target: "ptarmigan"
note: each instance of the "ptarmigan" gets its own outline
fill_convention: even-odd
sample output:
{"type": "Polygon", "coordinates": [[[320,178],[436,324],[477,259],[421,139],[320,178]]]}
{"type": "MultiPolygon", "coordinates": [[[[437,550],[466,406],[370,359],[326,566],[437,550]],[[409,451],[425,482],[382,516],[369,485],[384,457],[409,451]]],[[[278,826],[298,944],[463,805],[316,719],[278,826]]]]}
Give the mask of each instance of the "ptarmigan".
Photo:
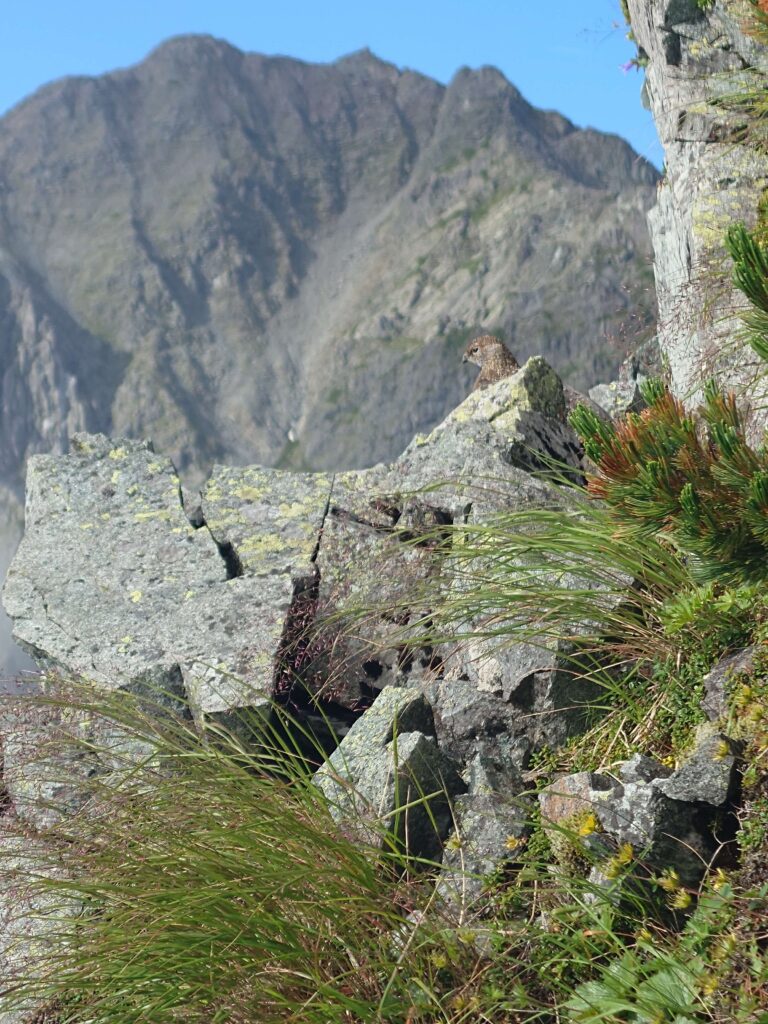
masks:
{"type": "Polygon", "coordinates": [[[473,390],[484,388],[514,373],[520,368],[518,362],[503,342],[497,337],[490,335],[483,335],[470,340],[461,361],[475,363],[481,367],[481,371],[473,385],[473,390]]]}

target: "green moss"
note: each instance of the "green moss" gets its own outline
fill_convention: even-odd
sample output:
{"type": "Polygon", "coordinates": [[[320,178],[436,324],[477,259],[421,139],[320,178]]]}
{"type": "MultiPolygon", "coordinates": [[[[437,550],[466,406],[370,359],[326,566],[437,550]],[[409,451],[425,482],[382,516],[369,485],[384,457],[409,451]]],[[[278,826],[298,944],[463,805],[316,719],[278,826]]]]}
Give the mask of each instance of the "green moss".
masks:
{"type": "Polygon", "coordinates": [[[458,269],[461,270],[466,270],[470,276],[474,277],[477,271],[483,262],[483,256],[477,256],[472,258],[468,259],[461,263],[458,269]]]}

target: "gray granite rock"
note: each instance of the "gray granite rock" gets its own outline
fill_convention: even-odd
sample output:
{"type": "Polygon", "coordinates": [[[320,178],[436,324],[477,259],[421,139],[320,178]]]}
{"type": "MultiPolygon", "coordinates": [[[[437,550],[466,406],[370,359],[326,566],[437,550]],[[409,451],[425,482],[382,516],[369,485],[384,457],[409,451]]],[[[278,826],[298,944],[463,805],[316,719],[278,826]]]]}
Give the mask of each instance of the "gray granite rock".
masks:
{"type": "Polygon", "coordinates": [[[187,695],[198,714],[224,716],[242,707],[263,708],[270,693],[272,669],[294,588],[288,571],[261,578],[233,577],[208,530],[191,527],[181,504],[178,478],[169,459],[155,454],[148,443],[108,439],[100,435],[76,435],[70,455],[32,457],[28,468],[26,532],[3,587],[3,601],[14,622],[14,636],[41,663],[109,688],[123,688],[178,700],[187,695]]]}
{"type": "MultiPolygon", "coordinates": [[[[474,638],[464,642],[449,676],[468,678],[480,692],[496,697],[513,709],[522,728],[514,731],[525,733],[534,749],[545,745],[556,747],[585,728],[588,703],[600,694],[597,685],[575,674],[570,660],[573,654],[573,646],[568,642],[544,641],[539,645],[524,643],[503,643],[496,639],[474,638]]],[[[564,582],[562,578],[557,582],[562,586],[564,582]]]]}
{"type": "Polygon", "coordinates": [[[625,381],[618,380],[605,384],[599,384],[591,388],[589,392],[589,398],[613,419],[623,418],[628,412],[640,412],[646,405],[640,392],[637,380],[625,381]]]}
{"type": "Polygon", "coordinates": [[[178,478],[169,460],[154,453],[150,444],[77,434],[70,455],[33,457],[28,472],[27,532],[4,585],[4,600],[20,642],[43,664],[108,687],[161,690],[177,699],[188,698],[200,722],[212,716],[237,729],[245,711],[266,715],[271,697],[294,698],[295,683],[347,708],[365,707],[385,683],[408,683],[412,668],[427,669],[430,655],[402,657],[401,625],[421,617],[424,585],[434,572],[440,526],[500,509],[558,500],[555,489],[520,466],[538,470],[554,455],[579,471],[579,449],[574,435],[562,421],[564,402],[561,381],[541,358],[533,358],[512,377],[469,397],[429,437],[417,437],[394,465],[338,475],[293,473],[256,467],[216,468],[205,490],[200,511],[192,509],[195,526],[184,512],[178,478]],[[406,602],[403,614],[380,615],[353,630],[337,624],[367,605],[396,608],[406,602]]]}
{"type": "Polygon", "coordinates": [[[394,833],[412,855],[437,859],[451,821],[450,799],[465,788],[453,765],[439,749],[435,740],[431,709],[423,694],[415,688],[403,689],[387,686],[368,711],[352,727],[330,758],[315,774],[315,782],[328,800],[332,815],[350,833],[376,845],[382,841],[380,829],[385,828],[394,833]]]}
{"type": "Polygon", "coordinates": [[[706,731],[700,737],[692,753],[669,777],[655,782],[655,788],[669,798],[689,804],[705,804],[714,808],[725,808],[734,797],[738,781],[737,772],[737,745],[725,734],[706,731]]]}
{"type": "Polygon", "coordinates": [[[489,758],[512,774],[526,768],[534,745],[528,731],[529,722],[516,706],[509,704],[500,696],[482,691],[469,679],[447,675],[445,679],[435,683],[426,690],[433,708],[436,733],[441,749],[457,763],[466,764],[478,755],[489,758]]]}
{"type": "Polygon", "coordinates": [[[768,174],[768,161],[762,148],[744,144],[745,106],[735,98],[745,91],[759,96],[765,91],[768,72],[768,51],[747,30],[756,13],[747,0],[716,0],[709,6],[681,0],[628,0],[633,35],[647,60],[644,88],[664,150],[665,170],[649,220],[655,255],[654,265],[659,312],[659,340],[674,392],[692,405],[700,400],[702,382],[711,374],[755,400],[754,434],[758,438],[765,423],[765,383],[761,362],[739,337],[739,313],[747,306],[743,295],[734,288],[723,238],[728,227],[737,220],[754,227],[768,174]]]}
{"type": "Polygon", "coordinates": [[[611,778],[603,774],[588,772],[581,772],[570,775],[560,776],[541,790],[538,796],[543,828],[551,834],[566,829],[578,829],[581,819],[590,814],[598,815],[599,811],[610,798],[620,791],[620,786],[611,778]]]}
{"type": "Polygon", "coordinates": [[[718,812],[728,809],[735,795],[738,781],[735,747],[726,736],[704,732],[687,760],[673,772],[649,758],[638,756],[625,763],[621,772],[623,783],[612,792],[607,800],[597,805],[597,813],[603,828],[618,843],[628,843],[643,856],[644,862],[654,870],[675,869],[685,884],[696,885],[719,842],[713,832],[718,812]]]}
{"type": "Polygon", "coordinates": [[[726,715],[728,708],[728,684],[731,679],[741,673],[750,673],[753,666],[756,649],[754,645],[733,653],[721,659],[704,678],[705,694],[700,705],[710,721],[714,722],[726,715]]]}
{"type": "Polygon", "coordinates": [[[17,980],[28,984],[39,969],[39,957],[44,956],[61,929],[61,924],[78,911],[77,901],[65,898],[62,890],[56,893],[46,892],[41,882],[46,878],[64,878],[64,872],[38,837],[31,835],[10,816],[2,816],[0,820],[0,987],[4,990],[0,996],[0,1024],[28,1024],[30,1017],[39,1007],[22,1003],[12,997],[13,982],[17,980]]]}
{"type": "MultiPolygon", "coordinates": [[[[735,795],[737,781],[735,752],[727,737],[705,732],[687,761],[674,771],[643,755],[636,755],[620,767],[621,782],[607,776],[584,771],[559,778],[539,792],[539,801],[543,826],[556,848],[560,836],[577,830],[585,815],[594,814],[604,835],[611,845],[605,846],[606,855],[619,845],[630,844],[647,869],[658,871],[674,868],[685,885],[697,885],[718,843],[713,831],[718,811],[727,810],[735,795]]],[[[592,880],[600,881],[598,871],[592,880]]]]}
{"type": "Polygon", "coordinates": [[[651,782],[657,779],[667,779],[672,773],[672,769],[649,757],[641,754],[637,754],[628,760],[622,763],[620,770],[620,777],[624,783],[651,782]]]}
{"type": "Polygon", "coordinates": [[[460,926],[484,911],[482,896],[490,878],[507,863],[518,858],[516,851],[529,830],[530,800],[523,795],[524,786],[520,775],[496,764],[486,755],[478,752],[469,764],[464,775],[468,788],[467,794],[456,797],[454,804],[454,828],[445,848],[442,868],[436,884],[436,895],[443,905],[443,913],[460,926]]]}

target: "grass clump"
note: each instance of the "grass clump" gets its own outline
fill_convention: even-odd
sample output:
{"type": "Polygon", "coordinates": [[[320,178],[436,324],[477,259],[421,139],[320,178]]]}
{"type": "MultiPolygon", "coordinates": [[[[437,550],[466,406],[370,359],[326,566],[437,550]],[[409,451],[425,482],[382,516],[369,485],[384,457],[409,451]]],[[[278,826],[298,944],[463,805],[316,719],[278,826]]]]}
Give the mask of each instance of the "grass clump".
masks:
{"type": "MultiPolygon", "coordinates": [[[[247,752],[224,734],[201,740],[185,720],[145,713],[134,701],[101,696],[66,701],[69,708],[125,735],[123,759],[111,754],[111,771],[97,775],[86,772],[66,782],[78,792],[79,813],[67,815],[44,837],[48,850],[36,885],[51,907],[69,907],[55,928],[55,942],[6,997],[7,1007],[38,1002],[60,1007],[58,1021],[153,1022],[320,1022],[404,1019],[412,1002],[398,960],[417,955],[401,909],[415,898],[406,863],[390,843],[384,850],[349,841],[339,830],[297,758],[274,748],[267,759],[247,752]],[[400,952],[393,949],[393,935],[405,934],[400,952]],[[80,915],[71,916],[72,900],[82,907],[80,915]],[[274,774],[276,752],[284,767],[274,774]],[[57,864],[55,878],[44,869],[57,864]]],[[[87,757],[100,745],[90,739],[85,750],[74,732],[69,741],[87,757]]]]}

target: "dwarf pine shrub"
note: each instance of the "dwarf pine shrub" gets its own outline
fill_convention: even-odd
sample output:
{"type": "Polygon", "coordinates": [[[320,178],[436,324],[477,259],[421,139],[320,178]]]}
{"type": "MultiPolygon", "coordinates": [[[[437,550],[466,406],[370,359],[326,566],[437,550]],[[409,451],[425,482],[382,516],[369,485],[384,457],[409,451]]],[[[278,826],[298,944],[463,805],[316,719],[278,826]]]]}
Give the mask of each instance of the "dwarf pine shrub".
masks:
{"type": "MultiPolygon", "coordinates": [[[[726,235],[726,246],[730,255],[734,262],[733,279],[734,283],[750,301],[752,308],[742,316],[746,331],[745,338],[756,353],[763,359],[768,360],[768,253],[759,240],[760,231],[749,233],[742,222],[731,226],[726,235]]],[[[764,226],[761,234],[766,235],[764,226]]]]}
{"type": "Polygon", "coordinates": [[[705,581],[752,582],[768,576],[768,453],[765,447],[751,448],[746,439],[743,417],[732,394],[722,392],[713,380],[705,384],[703,405],[691,416],[660,380],[648,380],[641,389],[649,407],[640,414],[631,414],[619,424],[606,424],[585,406],[578,406],[570,418],[597,470],[589,479],[588,492],[608,504],[618,532],[641,539],[663,536],[688,559],[692,574],[705,581]]]}

